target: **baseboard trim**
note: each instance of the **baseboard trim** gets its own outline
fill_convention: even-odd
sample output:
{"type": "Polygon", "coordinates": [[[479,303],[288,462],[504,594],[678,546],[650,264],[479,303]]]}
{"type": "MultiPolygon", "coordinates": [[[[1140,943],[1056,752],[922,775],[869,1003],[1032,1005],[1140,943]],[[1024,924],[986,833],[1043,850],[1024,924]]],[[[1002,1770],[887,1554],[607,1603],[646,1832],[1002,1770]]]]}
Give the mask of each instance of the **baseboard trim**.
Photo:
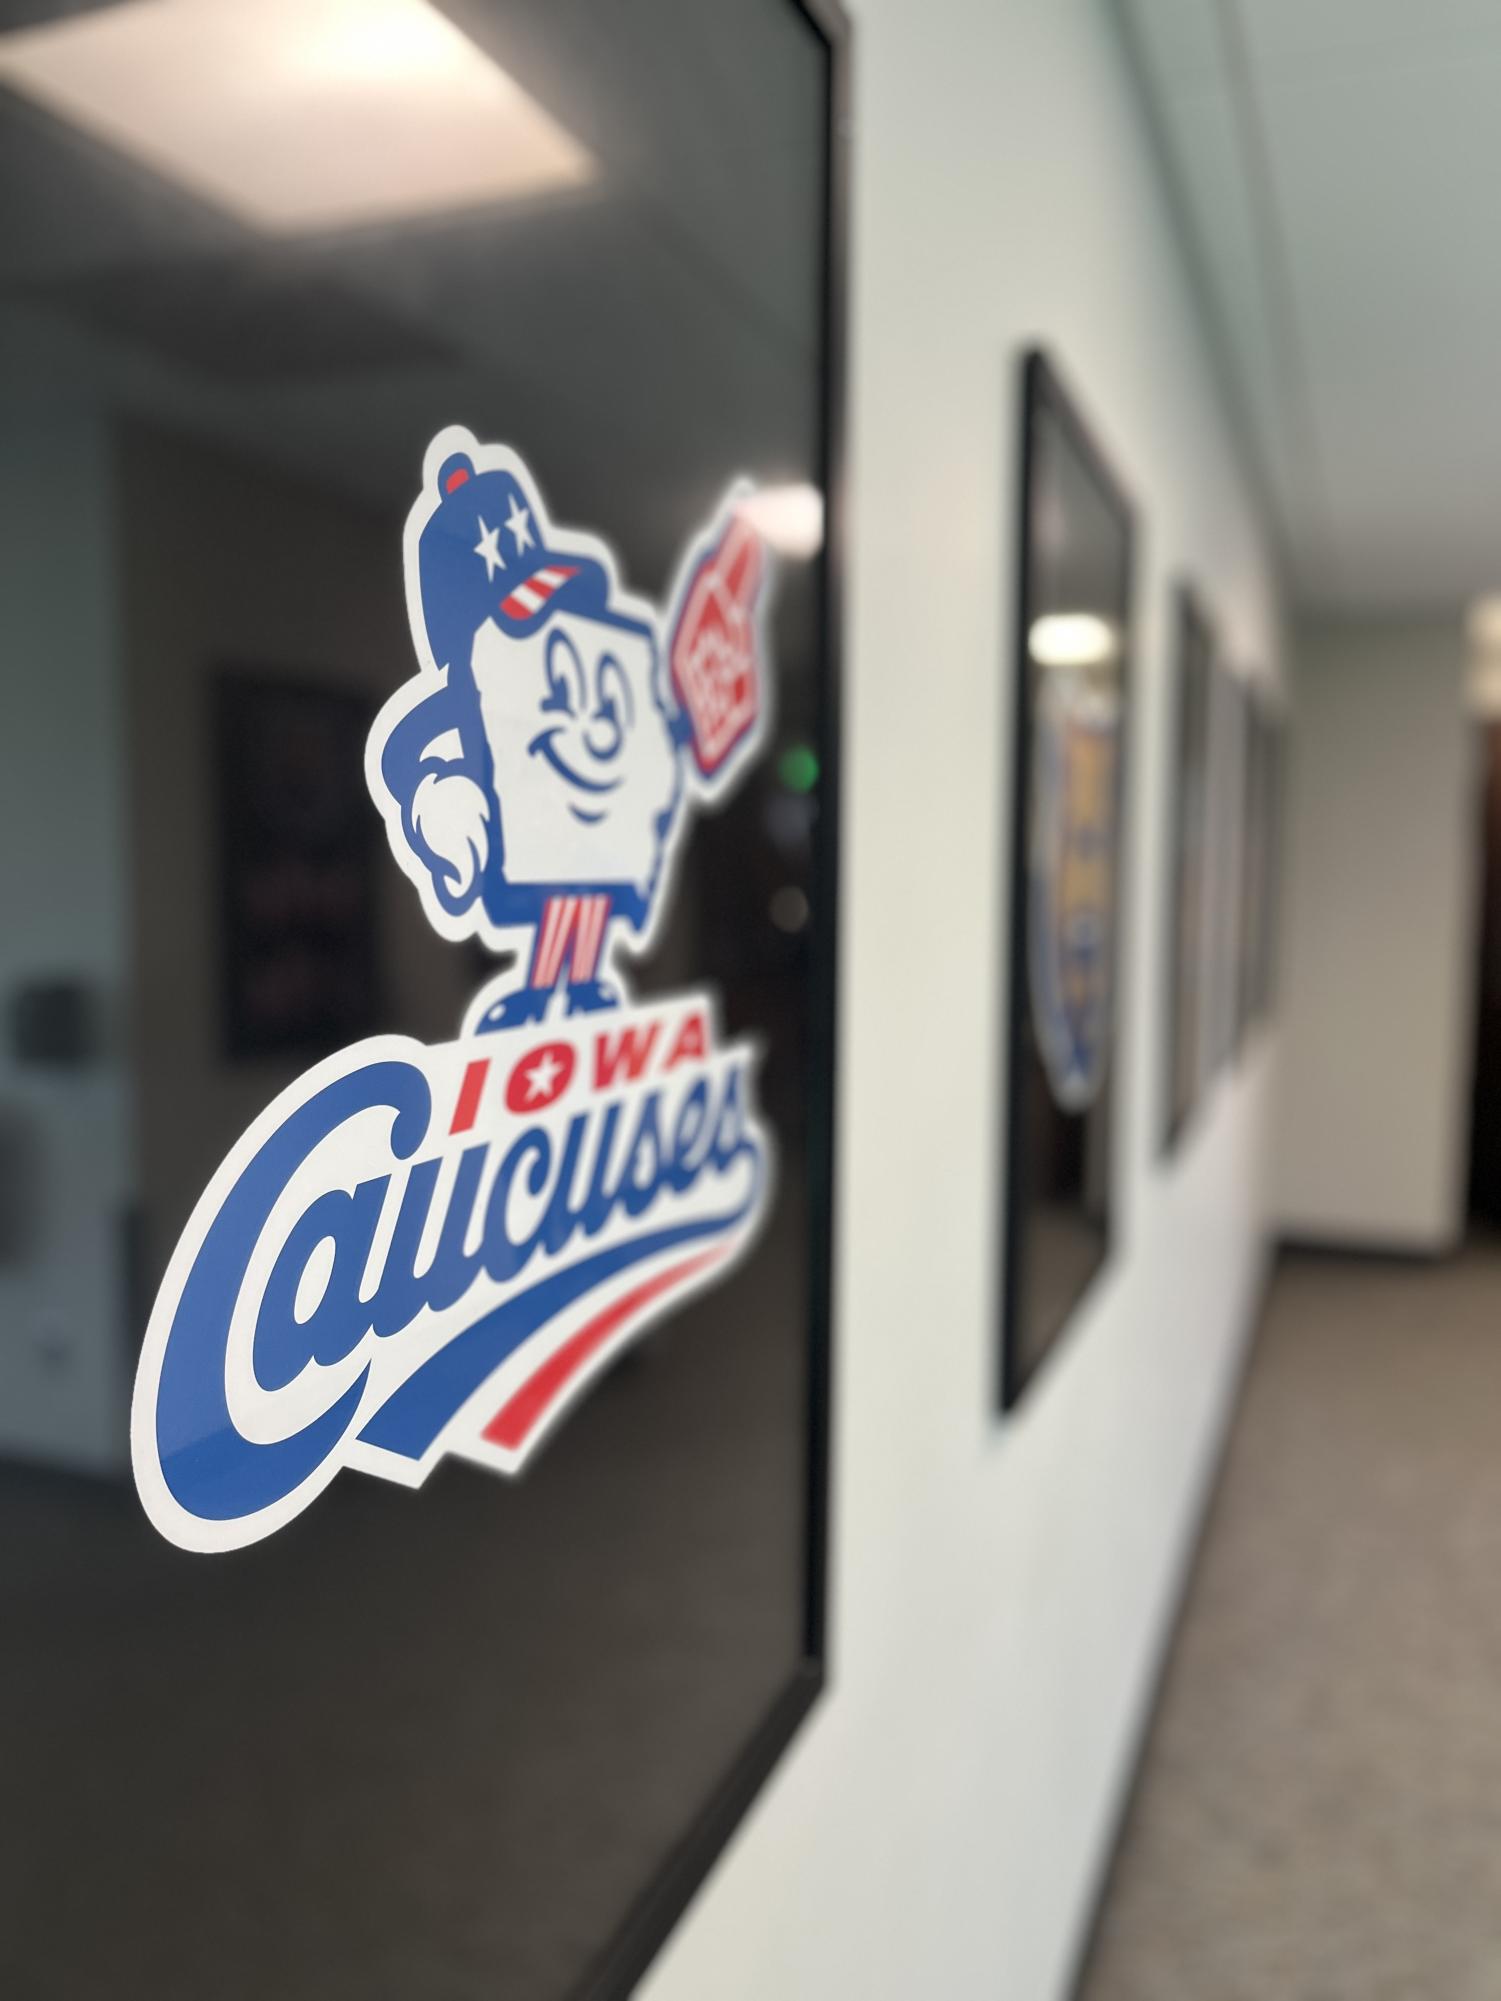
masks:
{"type": "Polygon", "coordinates": [[[1462,1246],[1463,1238],[1438,1242],[1420,1242],[1397,1239],[1353,1239],[1284,1230],[1275,1239],[1275,1248],[1279,1254],[1339,1259],[1380,1264],[1433,1265],[1455,1254],[1462,1246]]]}

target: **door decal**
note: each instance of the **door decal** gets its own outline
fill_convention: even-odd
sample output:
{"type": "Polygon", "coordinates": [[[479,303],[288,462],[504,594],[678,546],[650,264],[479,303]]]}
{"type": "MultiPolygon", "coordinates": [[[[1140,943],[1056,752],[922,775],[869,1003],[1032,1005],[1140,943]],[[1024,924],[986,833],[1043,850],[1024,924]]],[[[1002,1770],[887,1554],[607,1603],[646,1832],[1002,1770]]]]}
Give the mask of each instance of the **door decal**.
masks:
{"type": "Polygon", "coordinates": [[[416,1488],[447,1454],[513,1474],[622,1347],[692,1294],[721,1281],[753,1239],[769,1204],[773,1150],[755,1104],[756,1044],[722,1037],[715,993],[700,987],[648,1002],[631,998],[629,964],[658,934],[692,813],[724,799],[760,751],[769,723],[768,553],[740,510],[749,486],[735,485],[684,559],[664,610],[626,591],[603,541],[553,524],[523,460],[454,426],[433,439],[405,534],[405,581],[418,671],[387,700],[367,740],[366,777],[394,854],[439,935],[513,954],[511,965],[474,995],[455,1041],[431,1046],[397,1034],[371,1037],[320,1062],[279,1095],[236,1143],[201,1197],[170,1262],[148,1326],[133,1399],[132,1448],[138,1491],[154,1525],[181,1547],[214,1552],[253,1543],[295,1518],[346,1465],[416,1488]]]}

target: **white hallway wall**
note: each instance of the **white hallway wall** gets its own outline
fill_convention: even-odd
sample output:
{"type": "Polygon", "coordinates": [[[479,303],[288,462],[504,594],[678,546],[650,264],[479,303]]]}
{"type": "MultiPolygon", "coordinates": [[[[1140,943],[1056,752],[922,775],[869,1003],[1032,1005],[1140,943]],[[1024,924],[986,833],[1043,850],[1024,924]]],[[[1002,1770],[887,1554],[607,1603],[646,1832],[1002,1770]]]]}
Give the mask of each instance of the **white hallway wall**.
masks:
{"type": "Polygon", "coordinates": [[[125,1030],[126,888],[121,854],[125,811],[115,746],[121,721],[112,629],[115,579],[107,437],[98,419],[80,407],[12,409],[0,395],[5,454],[0,469],[0,619],[5,673],[16,679],[21,725],[0,740],[0,905],[8,915],[0,946],[0,1147],[4,1148],[0,1264],[0,1452],[99,1473],[123,1470],[131,1360],[124,1233],[131,1183],[132,1103],[120,1053],[125,1030]],[[16,1059],[8,1012],[23,985],[58,978],[82,983],[98,1017],[102,1047],[87,1064],[61,1067],[16,1059]]]}
{"type": "Polygon", "coordinates": [[[1323,623],[1300,631],[1285,871],[1282,1038],[1274,1180],[1277,1222],[1291,1235],[1321,1241],[1431,1252],[1451,1248],[1463,1233],[1476,966],[1476,871],[1480,822],[1476,746],[1464,702],[1465,646],[1458,618],[1443,620],[1323,623]]]}
{"type": "Polygon", "coordinates": [[[646,1982],[651,2001],[875,2001],[920,1995],[1037,2001],[1066,1992],[1181,1569],[1214,1460],[1261,1271],[1261,1146],[1273,1051],[1265,1039],[1223,1076],[1170,1166],[1152,1159],[1165,845],[1169,583],[1193,574],[1234,657],[1271,672],[1278,653],[1276,588],[1216,397],[1123,60],[1104,9],[1089,0],[862,0],[857,13],[851,498],[855,538],[849,586],[831,1691],[809,1721],[646,1982]],[[991,1412],[998,1169],[994,1152],[1003,831],[1007,818],[1018,349],[1038,337],[1054,350],[1139,503],[1137,708],[1132,723],[1125,1113],[1118,1135],[1123,1231],[1117,1261],[1013,1422],[991,1412]]]}

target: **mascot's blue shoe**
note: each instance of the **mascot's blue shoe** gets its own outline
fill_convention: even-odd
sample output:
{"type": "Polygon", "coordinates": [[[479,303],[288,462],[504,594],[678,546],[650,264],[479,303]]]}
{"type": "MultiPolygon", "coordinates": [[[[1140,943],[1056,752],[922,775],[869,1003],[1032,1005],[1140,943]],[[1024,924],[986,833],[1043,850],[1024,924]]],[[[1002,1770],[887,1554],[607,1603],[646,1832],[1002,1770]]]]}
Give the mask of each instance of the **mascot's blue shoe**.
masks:
{"type": "Polygon", "coordinates": [[[588,981],[569,986],[567,990],[567,1011],[569,1015],[613,1009],[619,1005],[617,994],[600,981],[588,981]]]}
{"type": "Polygon", "coordinates": [[[475,1026],[475,1033],[486,1033],[542,1021],[551,995],[551,989],[525,987],[504,997],[489,1008],[475,1026]]]}

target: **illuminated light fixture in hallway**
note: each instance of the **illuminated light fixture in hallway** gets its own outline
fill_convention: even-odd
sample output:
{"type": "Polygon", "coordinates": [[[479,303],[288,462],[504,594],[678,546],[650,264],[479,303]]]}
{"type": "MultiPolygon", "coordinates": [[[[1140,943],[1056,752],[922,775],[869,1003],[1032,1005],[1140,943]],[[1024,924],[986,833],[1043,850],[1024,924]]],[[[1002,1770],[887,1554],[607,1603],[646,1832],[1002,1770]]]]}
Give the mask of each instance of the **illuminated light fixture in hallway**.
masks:
{"type": "Polygon", "coordinates": [[[448,212],[582,185],[597,172],[591,155],[473,42],[425,0],[129,0],[0,37],[0,81],[81,130],[264,232],[306,233],[448,212]]]}
{"type": "Polygon", "coordinates": [[[1034,620],[1029,630],[1028,643],[1032,659],[1041,667],[1082,667],[1098,665],[1114,658],[1117,650],[1117,634],[1111,622],[1094,614],[1072,612],[1041,615],[1034,620]]]}

